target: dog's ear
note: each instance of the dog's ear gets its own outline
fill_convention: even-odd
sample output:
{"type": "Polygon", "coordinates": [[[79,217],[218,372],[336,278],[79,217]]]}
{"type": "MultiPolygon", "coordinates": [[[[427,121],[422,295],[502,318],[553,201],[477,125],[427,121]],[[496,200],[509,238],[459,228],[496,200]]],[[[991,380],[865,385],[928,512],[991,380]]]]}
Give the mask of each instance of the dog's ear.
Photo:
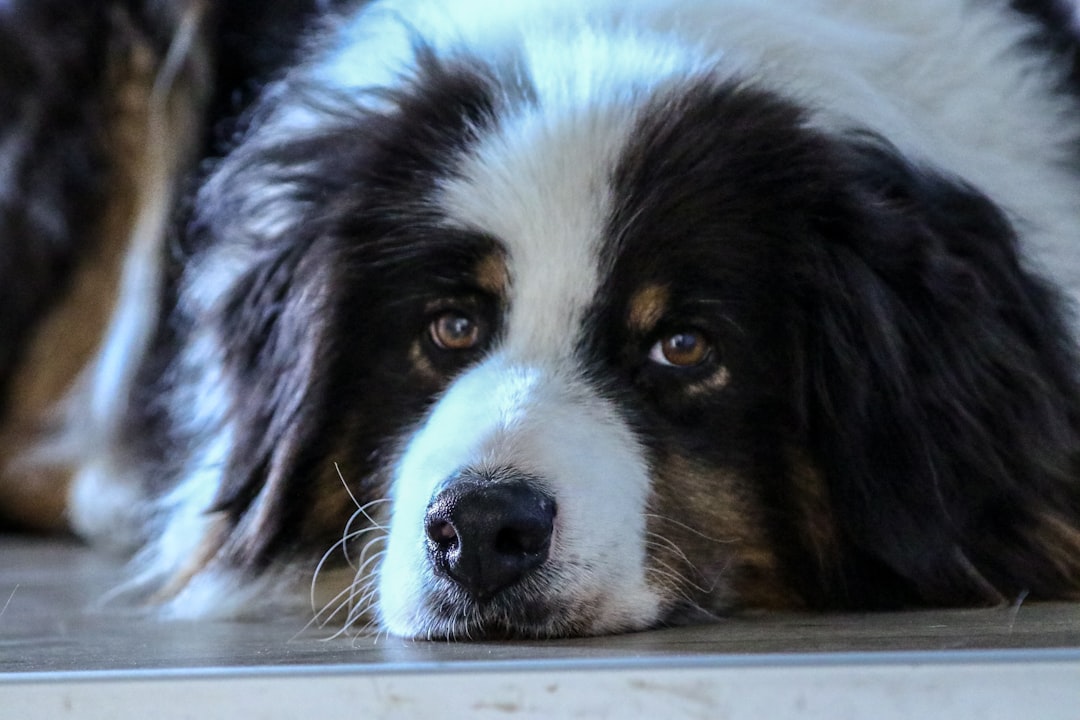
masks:
{"type": "Polygon", "coordinates": [[[296,542],[297,514],[309,505],[326,469],[320,461],[333,432],[325,426],[328,385],[333,382],[331,330],[336,314],[333,292],[340,266],[324,215],[317,212],[309,196],[323,191],[332,196],[347,176],[335,163],[345,163],[344,152],[326,152],[330,139],[313,136],[286,145],[244,145],[224,161],[200,190],[184,241],[191,256],[178,305],[186,311],[190,345],[207,344],[212,365],[201,372],[221,375],[219,386],[208,386],[218,396],[196,399],[219,408],[211,426],[196,428],[200,444],[224,443],[220,484],[210,510],[229,517],[231,532],[223,552],[242,567],[257,564],[283,544],[296,542]]]}
{"type": "Polygon", "coordinates": [[[1080,394],[1077,387],[1077,357],[1063,309],[1064,301],[1026,265],[1010,222],[989,199],[959,182],[915,166],[882,142],[862,138],[844,144],[837,166],[846,177],[817,219],[816,240],[802,248],[797,267],[801,288],[793,324],[799,337],[796,363],[803,437],[826,479],[841,537],[840,596],[828,600],[855,605],[897,605],[909,602],[995,602],[1027,594],[1055,598],[1080,588],[1080,394]]]}
{"type": "Polygon", "coordinates": [[[229,417],[232,427],[231,450],[214,508],[228,512],[238,524],[232,551],[244,564],[254,562],[281,540],[284,528],[295,527],[289,516],[308,501],[320,471],[318,454],[328,434],[323,409],[330,375],[326,331],[331,311],[325,304],[333,266],[320,251],[298,244],[263,258],[237,284],[219,318],[223,332],[229,333],[224,360],[234,395],[229,417]]]}

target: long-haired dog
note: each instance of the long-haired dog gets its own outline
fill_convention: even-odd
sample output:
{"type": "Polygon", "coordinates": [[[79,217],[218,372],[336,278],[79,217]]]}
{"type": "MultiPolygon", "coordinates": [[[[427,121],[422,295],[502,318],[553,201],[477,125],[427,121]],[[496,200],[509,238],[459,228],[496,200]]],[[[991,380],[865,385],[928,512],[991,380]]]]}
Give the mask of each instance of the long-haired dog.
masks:
{"type": "Polygon", "coordinates": [[[169,616],[252,615],[314,602],[322,617],[411,637],[464,638],[599,634],[711,619],[747,609],[856,609],[1080,598],[1080,385],[1076,306],[1080,293],[1080,48],[1070,6],[1048,0],[438,0],[224,2],[5,0],[0,6],[0,374],[5,390],[0,504],[12,524],[70,528],[89,539],[135,552],[127,595],[169,616]]]}

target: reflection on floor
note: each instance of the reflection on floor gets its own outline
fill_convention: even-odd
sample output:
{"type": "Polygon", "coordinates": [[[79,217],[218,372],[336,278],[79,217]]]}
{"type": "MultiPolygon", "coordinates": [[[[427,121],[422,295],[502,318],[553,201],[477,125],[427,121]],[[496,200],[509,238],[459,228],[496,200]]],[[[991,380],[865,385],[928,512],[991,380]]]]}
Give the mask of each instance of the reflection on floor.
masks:
{"type": "Polygon", "coordinates": [[[0,672],[185,667],[452,661],[457,660],[524,660],[578,658],[633,658],[676,655],[852,652],[1032,648],[1080,648],[1080,604],[1033,604],[991,609],[832,616],[812,615],[740,619],[716,625],[594,639],[549,642],[457,644],[407,642],[402,640],[343,637],[327,640],[332,631],[303,629],[307,618],[285,618],[271,622],[225,623],[163,622],[94,610],[95,602],[120,578],[120,562],[74,544],[10,537],[0,539],[0,672]]]}
{"type": "Polygon", "coordinates": [[[265,622],[162,622],[93,607],[121,575],[121,562],[68,542],[0,536],[0,717],[24,720],[62,716],[91,718],[154,717],[207,717],[214,709],[232,717],[292,717],[299,711],[324,717],[373,717],[436,713],[444,717],[548,717],[552,714],[587,717],[698,717],[773,718],[796,712],[803,718],[907,717],[1080,719],[1080,604],[1030,604],[990,609],[850,615],[793,615],[744,618],[713,625],[590,639],[501,643],[411,642],[393,638],[331,637],[331,630],[305,629],[306,618],[282,618],[265,622]]]}

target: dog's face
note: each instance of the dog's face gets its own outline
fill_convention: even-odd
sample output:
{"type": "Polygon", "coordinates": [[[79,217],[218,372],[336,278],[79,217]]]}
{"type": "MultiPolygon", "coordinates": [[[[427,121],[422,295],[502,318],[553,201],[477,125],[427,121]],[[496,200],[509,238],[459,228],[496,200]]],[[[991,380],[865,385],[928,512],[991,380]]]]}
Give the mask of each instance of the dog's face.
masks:
{"type": "MultiPolygon", "coordinates": [[[[471,66],[449,68],[433,63],[397,100],[398,110],[320,133],[297,157],[311,157],[329,186],[308,241],[288,234],[295,265],[287,291],[305,325],[299,345],[317,345],[309,372],[329,385],[321,414],[351,418],[319,429],[319,437],[338,436],[321,460],[389,502],[370,511],[388,531],[373,587],[382,624],[402,635],[445,636],[593,634],[645,627],[670,618],[705,616],[738,604],[781,605],[795,603],[782,583],[762,507],[767,484],[806,464],[791,439],[790,370],[782,345],[792,289],[777,285],[775,267],[825,196],[815,180],[827,150],[794,108],[768,95],[701,79],[615,103],[603,101],[552,113],[527,100],[502,100],[491,76],[471,66]]],[[[195,266],[218,286],[236,243],[213,247],[195,266]]],[[[262,173],[274,164],[261,149],[245,172],[262,173]]],[[[207,284],[196,272],[188,293],[204,304],[207,284]]],[[[222,177],[203,196],[220,198],[222,177]]],[[[236,339],[245,332],[239,325],[221,334],[236,339]]],[[[283,172],[313,174],[282,163],[283,172]]],[[[242,211],[231,218],[267,217],[242,211]]]]}
{"type": "MultiPolygon", "coordinates": [[[[1051,293],[1019,269],[1012,230],[994,205],[970,188],[909,163],[882,140],[832,128],[778,95],[704,71],[593,88],[587,81],[552,92],[518,72],[461,57],[442,60],[420,47],[414,75],[365,104],[302,87],[310,106],[281,110],[224,161],[199,195],[180,302],[192,329],[183,353],[190,368],[210,358],[222,371],[193,381],[183,398],[223,405],[186,426],[207,425],[232,448],[203,462],[221,477],[214,507],[234,523],[224,552],[250,568],[342,541],[359,567],[341,598],[397,635],[452,638],[597,634],[710,617],[742,607],[857,606],[996,598],[994,586],[1010,587],[1021,555],[997,563],[982,541],[987,509],[1009,501],[1011,474],[987,481],[1002,464],[983,450],[1008,441],[995,428],[937,422],[950,392],[993,407],[1022,392],[1007,380],[1042,362],[1013,342],[993,343],[974,361],[966,351],[990,338],[1060,333],[1051,293]],[[1000,313],[1002,291],[1031,311],[1000,313]]],[[[1064,422],[1065,400],[1033,404],[1031,425],[1064,422]]],[[[1060,397],[1074,391],[1062,372],[1060,397]]]]}
{"type": "MultiPolygon", "coordinates": [[[[769,385],[787,380],[753,365],[754,347],[771,341],[755,329],[774,325],[745,315],[767,312],[765,272],[732,261],[740,246],[771,242],[718,211],[726,203],[734,216],[759,210],[741,206],[720,160],[732,152],[730,127],[718,138],[689,131],[678,115],[590,107],[560,118],[523,110],[516,116],[493,118],[425,196],[438,220],[429,232],[458,235],[410,286],[415,321],[402,326],[399,361],[431,388],[431,403],[409,428],[391,473],[387,547],[378,572],[379,613],[387,628],[406,635],[555,634],[604,632],[652,625],[679,603],[697,607],[706,591],[719,599],[749,563],[768,573],[767,544],[745,467],[753,464],[740,436],[750,414],[769,411],[769,385]]],[[[686,112],[710,113],[733,105],[746,127],[761,108],[753,99],[734,99],[702,89],[686,112]]]]}

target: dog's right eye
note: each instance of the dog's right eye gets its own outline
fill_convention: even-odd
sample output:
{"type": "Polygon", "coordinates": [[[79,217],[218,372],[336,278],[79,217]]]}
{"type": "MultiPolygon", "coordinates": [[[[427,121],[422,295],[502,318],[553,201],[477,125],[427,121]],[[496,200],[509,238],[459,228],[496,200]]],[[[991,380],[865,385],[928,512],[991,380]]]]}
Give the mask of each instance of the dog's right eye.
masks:
{"type": "Polygon", "coordinates": [[[455,310],[441,312],[431,322],[429,326],[429,333],[431,340],[435,346],[442,350],[451,351],[467,351],[475,348],[481,343],[482,337],[480,324],[468,315],[455,310]]]}

